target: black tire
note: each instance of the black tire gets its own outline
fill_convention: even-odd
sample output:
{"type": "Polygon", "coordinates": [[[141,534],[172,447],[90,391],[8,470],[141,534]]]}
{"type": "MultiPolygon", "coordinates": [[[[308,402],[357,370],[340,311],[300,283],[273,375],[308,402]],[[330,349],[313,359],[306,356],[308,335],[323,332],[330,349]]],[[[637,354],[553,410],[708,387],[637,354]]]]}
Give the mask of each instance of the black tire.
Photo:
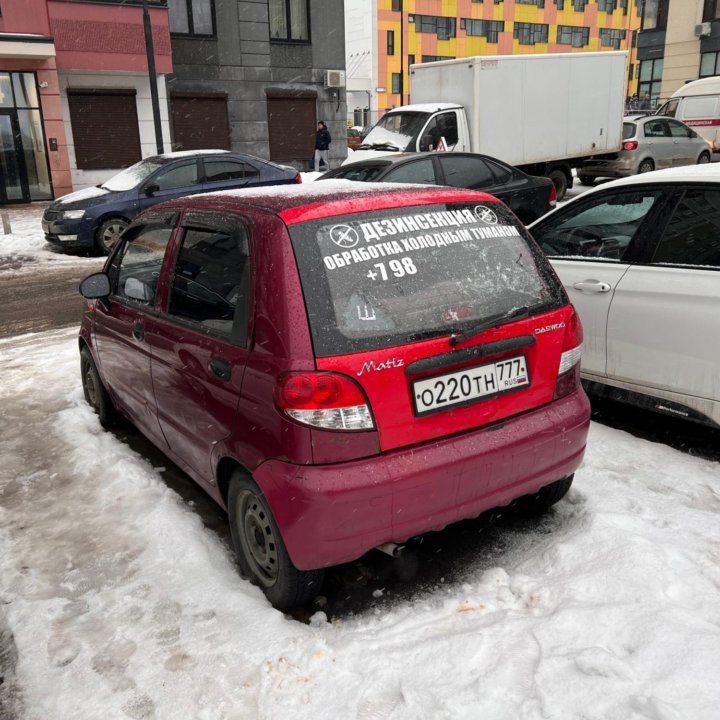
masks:
{"type": "Polygon", "coordinates": [[[100,377],[89,349],[85,346],[81,351],[81,377],[84,396],[86,401],[98,416],[101,426],[107,429],[112,426],[117,418],[117,414],[110,397],[100,377]]]}
{"type": "Polygon", "coordinates": [[[97,251],[102,254],[109,255],[123,232],[130,224],[126,219],[118,217],[114,217],[106,220],[98,227],[95,237],[97,251]]]}
{"type": "Polygon", "coordinates": [[[641,174],[653,171],[655,168],[654,163],[651,159],[647,158],[639,163],[638,170],[638,174],[641,174]]]}
{"type": "Polygon", "coordinates": [[[706,164],[711,162],[711,157],[709,152],[705,151],[700,154],[700,155],[697,161],[697,164],[706,164]]]}
{"type": "Polygon", "coordinates": [[[568,493],[573,481],[574,475],[570,475],[543,487],[536,493],[532,495],[527,495],[518,499],[515,506],[519,514],[528,517],[536,517],[542,515],[563,498],[568,493]]]}
{"type": "Polygon", "coordinates": [[[564,171],[560,169],[555,169],[546,175],[550,179],[551,179],[555,187],[556,193],[556,199],[558,203],[563,200],[568,188],[568,179],[564,171]]]}
{"type": "Polygon", "coordinates": [[[578,174],[577,176],[580,183],[585,186],[593,186],[595,182],[596,178],[586,175],[582,174],[578,174]]]}
{"type": "Polygon", "coordinates": [[[284,611],[305,604],[320,592],[324,571],[320,570],[300,571],[293,565],[266,499],[257,485],[238,469],[231,477],[227,501],[229,522],[234,547],[241,574],[259,587],[277,610],[284,611]]]}

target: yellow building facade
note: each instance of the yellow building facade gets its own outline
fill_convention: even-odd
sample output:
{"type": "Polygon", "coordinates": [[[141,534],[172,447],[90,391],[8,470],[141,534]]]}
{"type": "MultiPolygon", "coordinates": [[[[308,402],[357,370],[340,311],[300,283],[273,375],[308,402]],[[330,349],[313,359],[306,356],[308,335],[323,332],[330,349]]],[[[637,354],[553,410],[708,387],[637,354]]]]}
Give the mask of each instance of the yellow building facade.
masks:
{"type": "Polygon", "coordinates": [[[380,116],[386,110],[408,103],[410,97],[409,66],[414,63],[471,56],[624,50],[628,51],[627,84],[627,97],[636,93],[637,82],[635,42],[640,25],[637,0],[376,0],[377,26],[377,105],[380,116]]]}

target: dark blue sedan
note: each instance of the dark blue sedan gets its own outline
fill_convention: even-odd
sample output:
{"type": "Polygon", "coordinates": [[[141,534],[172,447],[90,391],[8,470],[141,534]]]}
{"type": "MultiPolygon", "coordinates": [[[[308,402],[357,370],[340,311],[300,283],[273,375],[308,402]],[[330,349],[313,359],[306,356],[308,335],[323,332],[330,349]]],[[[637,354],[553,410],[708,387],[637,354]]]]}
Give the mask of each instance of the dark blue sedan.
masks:
{"type": "Polygon", "coordinates": [[[136,215],[150,206],[169,199],[204,192],[267,185],[301,183],[301,176],[294,168],[276,164],[248,155],[219,150],[168,153],[147,158],[124,170],[101,185],[71,193],[52,203],[44,213],[42,225],[46,240],[50,243],[65,249],[83,249],[107,254],[136,215]]]}

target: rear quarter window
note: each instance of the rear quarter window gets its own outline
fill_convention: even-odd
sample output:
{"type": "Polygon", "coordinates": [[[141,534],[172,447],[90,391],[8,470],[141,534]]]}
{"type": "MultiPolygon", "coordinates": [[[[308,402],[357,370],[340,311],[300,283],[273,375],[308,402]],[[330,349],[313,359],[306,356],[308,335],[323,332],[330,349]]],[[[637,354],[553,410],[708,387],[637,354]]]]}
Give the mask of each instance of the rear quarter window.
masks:
{"type": "Polygon", "coordinates": [[[524,307],[543,311],[566,303],[564,293],[546,259],[511,213],[497,201],[475,204],[451,204],[411,207],[342,216],[293,225],[289,229],[300,274],[316,355],[323,356],[346,354],[414,342],[464,329],[486,317],[524,307]]]}

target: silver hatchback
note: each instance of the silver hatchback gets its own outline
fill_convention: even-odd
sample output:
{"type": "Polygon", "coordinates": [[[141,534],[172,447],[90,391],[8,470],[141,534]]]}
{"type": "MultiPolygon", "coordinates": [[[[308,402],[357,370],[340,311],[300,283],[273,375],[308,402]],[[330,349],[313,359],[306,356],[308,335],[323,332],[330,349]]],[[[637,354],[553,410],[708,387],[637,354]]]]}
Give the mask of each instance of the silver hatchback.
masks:
{"type": "Polygon", "coordinates": [[[622,150],[617,153],[590,158],[578,170],[578,178],[582,184],[590,185],[598,177],[625,177],[658,169],[688,165],[707,163],[711,161],[711,154],[709,144],[692,129],[680,121],[670,118],[651,115],[647,116],[628,116],[623,121],[623,141],[622,150]]]}

